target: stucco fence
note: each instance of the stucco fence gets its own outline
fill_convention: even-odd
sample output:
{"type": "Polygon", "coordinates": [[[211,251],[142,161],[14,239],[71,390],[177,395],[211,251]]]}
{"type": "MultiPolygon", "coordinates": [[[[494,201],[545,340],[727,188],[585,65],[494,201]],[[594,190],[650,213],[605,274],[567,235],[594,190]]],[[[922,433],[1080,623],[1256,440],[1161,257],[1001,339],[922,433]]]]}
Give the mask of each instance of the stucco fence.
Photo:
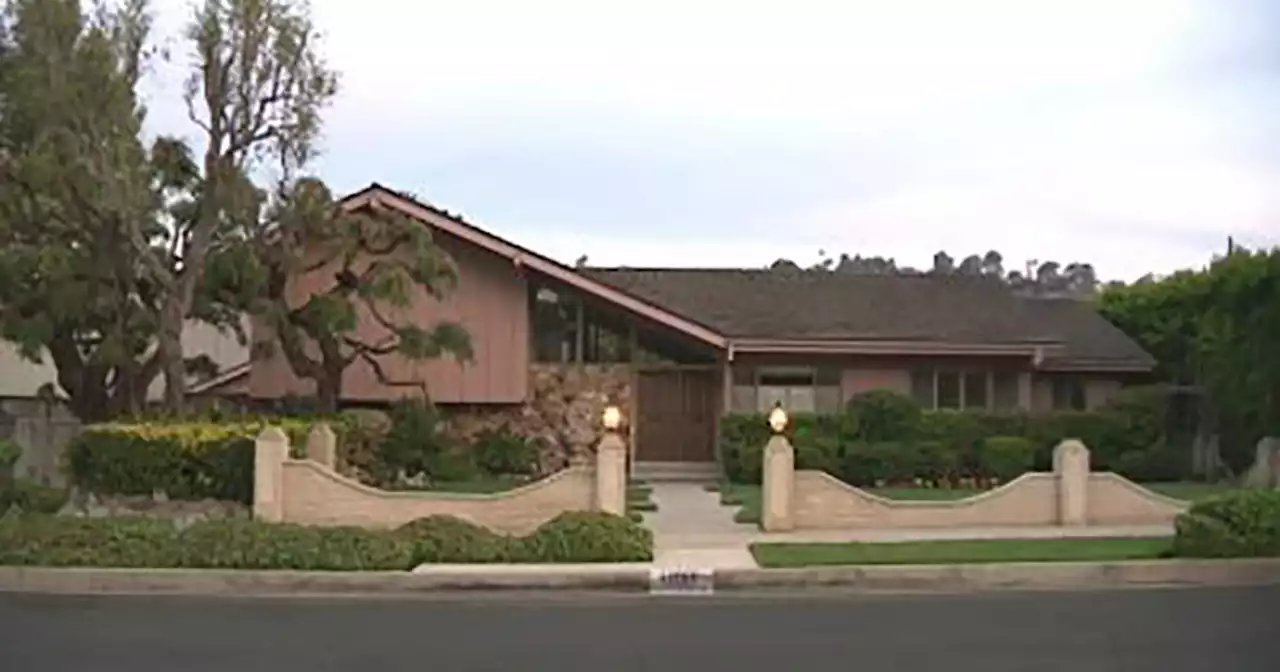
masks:
{"type": "Polygon", "coordinates": [[[996,489],[964,499],[952,501],[900,501],[884,498],[850,485],[820,470],[794,470],[794,449],[783,435],[775,435],[764,450],[764,473],[762,503],[762,527],[769,532],[799,530],[977,528],[1012,526],[1131,526],[1171,524],[1191,503],[1156,493],[1112,472],[1091,472],[1089,450],[1081,441],[1069,439],[1060,443],[1053,453],[1053,471],[1027,473],[996,489]]]}
{"type": "Polygon", "coordinates": [[[626,445],[615,432],[606,432],[596,449],[593,463],[583,466],[572,466],[535,482],[505,492],[477,494],[463,493],[388,491],[372,488],[340,474],[335,470],[336,438],[328,424],[314,425],[308,437],[304,459],[290,458],[289,438],[280,428],[268,427],[255,440],[253,517],[265,521],[327,526],[394,527],[419,518],[435,515],[452,515],[503,533],[525,535],[559,514],[570,511],[603,511],[625,516],[626,494],[626,445]]]}

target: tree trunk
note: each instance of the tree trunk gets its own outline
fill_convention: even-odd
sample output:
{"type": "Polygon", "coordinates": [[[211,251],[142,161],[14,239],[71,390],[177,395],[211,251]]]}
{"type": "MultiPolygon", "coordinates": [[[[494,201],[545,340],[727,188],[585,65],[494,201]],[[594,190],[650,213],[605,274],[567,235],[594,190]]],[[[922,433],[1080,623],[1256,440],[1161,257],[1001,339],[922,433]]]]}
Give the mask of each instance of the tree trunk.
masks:
{"type": "Polygon", "coordinates": [[[334,370],[334,367],[325,366],[321,375],[316,377],[316,383],[317,399],[322,413],[328,415],[338,412],[341,393],[343,372],[341,368],[334,370]]]}
{"type": "Polygon", "coordinates": [[[168,297],[162,310],[158,334],[158,351],[165,384],[164,403],[166,410],[175,417],[182,417],[185,413],[185,400],[186,374],[184,356],[181,340],[184,317],[181,302],[177,297],[168,297]]]}

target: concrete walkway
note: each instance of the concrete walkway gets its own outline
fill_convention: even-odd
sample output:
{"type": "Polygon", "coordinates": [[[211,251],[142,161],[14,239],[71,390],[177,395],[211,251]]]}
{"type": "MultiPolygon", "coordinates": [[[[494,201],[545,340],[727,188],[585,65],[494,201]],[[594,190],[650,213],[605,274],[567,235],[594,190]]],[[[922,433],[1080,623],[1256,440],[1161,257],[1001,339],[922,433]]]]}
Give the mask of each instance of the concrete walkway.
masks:
{"type": "Polygon", "coordinates": [[[740,524],[733,521],[736,509],[720,505],[718,493],[707,491],[702,483],[656,482],[651,484],[653,501],[657,504],[658,512],[645,514],[645,523],[655,534],[655,565],[661,568],[753,568],[757,566],[747,547],[751,536],[759,532],[758,526],[740,524]]]}

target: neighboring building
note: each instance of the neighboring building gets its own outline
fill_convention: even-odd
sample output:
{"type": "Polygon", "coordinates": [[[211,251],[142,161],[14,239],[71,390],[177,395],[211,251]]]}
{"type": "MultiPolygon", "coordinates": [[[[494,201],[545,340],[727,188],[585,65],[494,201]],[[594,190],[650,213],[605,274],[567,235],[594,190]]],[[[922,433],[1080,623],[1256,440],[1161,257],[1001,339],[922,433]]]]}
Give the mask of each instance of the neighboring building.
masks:
{"type": "MultiPolygon", "coordinates": [[[[58,460],[62,447],[80,432],[81,423],[59,399],[65,399],[65,393],[56,385],[57,371],[49,356],[38,364],[22,358],[14,345],[0,341],[0,437],[14,439],[23,449],[23,454],[16,467],[17,475],[61,483],[58,460]],[[41,388],[53,390],[54,398],[42,397],[41,388]]],[[[189,321],[182,336],[184,351],[190,356],[202,354],[209,356],[219,368],[220,375],[215,381],[227,375],[226,371],[237,365],[243,366],[249,355],[248,345],[242,345],[233,334],[226,334],[203,322],[189,321]]],[[[158,376],[148,390],[148,399],[153,402],[162,401],[165,382],[158,376]]],[[[229,387],[221,391],[220,397],[229,396],[235,388],[229,387]]],[[[199,385],[193,377],[193,393],[209,385],[199,385]]]]}
{"type": "MultiPolygon", "coordinates": [[[[440,210],[375,184],[343,200],[346,208],[384,207],[428,225],[460,267],[460,287],[442,303],[421,295],[411,310],[426,324],[445,317],[466,325],[474,342],[475,360],[465,367],[448,358],[417,364],[389,358],[383,366],[405,381],[425,381],[432,399],[464,416],[517,425],[562,446],[571,455],[590,448],[597,410],[605,403],[619,403],[629,419],[638,461],[709,462],[715,460],[715,427],[724,412],[766,410],[777,402],[794,411],[838,409],[852,394],[880,387],[908,394],[930,408],[1048,409],[1097,407],[1127,382],[1149,373],[1155,364],[1149,355],[1082,301],[1020,297],[996,281],[979,278],[753,270],[572,268],[486,232],[440,210]]],[[[237,389],[260,401],[311,393],[310,381],[298,380],[280,356],[233,369],[208,392],[237,389]]],[[[367,365],[348,368],[343,390],[345,404],[384,404],[405,394],[405,387],[382,385],[367,365]]]]}

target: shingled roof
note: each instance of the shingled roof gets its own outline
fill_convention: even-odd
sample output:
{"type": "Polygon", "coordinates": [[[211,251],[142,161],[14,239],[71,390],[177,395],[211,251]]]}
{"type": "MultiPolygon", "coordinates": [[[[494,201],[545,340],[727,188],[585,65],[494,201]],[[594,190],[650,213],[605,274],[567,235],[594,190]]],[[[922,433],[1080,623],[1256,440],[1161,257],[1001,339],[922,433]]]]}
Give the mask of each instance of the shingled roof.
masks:
{"type": "Polygon", "coordinates": [[[674,269],[584,268],[581,273],[736,339],[802,339],[918,341],[945,344],[1057,344],[1063,347],[1049,364],[1152,367],[1152,357],[1084,302],[1068,299],[1044,299],[1019,296],[1001,283],[985,278],[919,274],[869,275],[811,271],[778,271],[747,269],[674,269]]]}

